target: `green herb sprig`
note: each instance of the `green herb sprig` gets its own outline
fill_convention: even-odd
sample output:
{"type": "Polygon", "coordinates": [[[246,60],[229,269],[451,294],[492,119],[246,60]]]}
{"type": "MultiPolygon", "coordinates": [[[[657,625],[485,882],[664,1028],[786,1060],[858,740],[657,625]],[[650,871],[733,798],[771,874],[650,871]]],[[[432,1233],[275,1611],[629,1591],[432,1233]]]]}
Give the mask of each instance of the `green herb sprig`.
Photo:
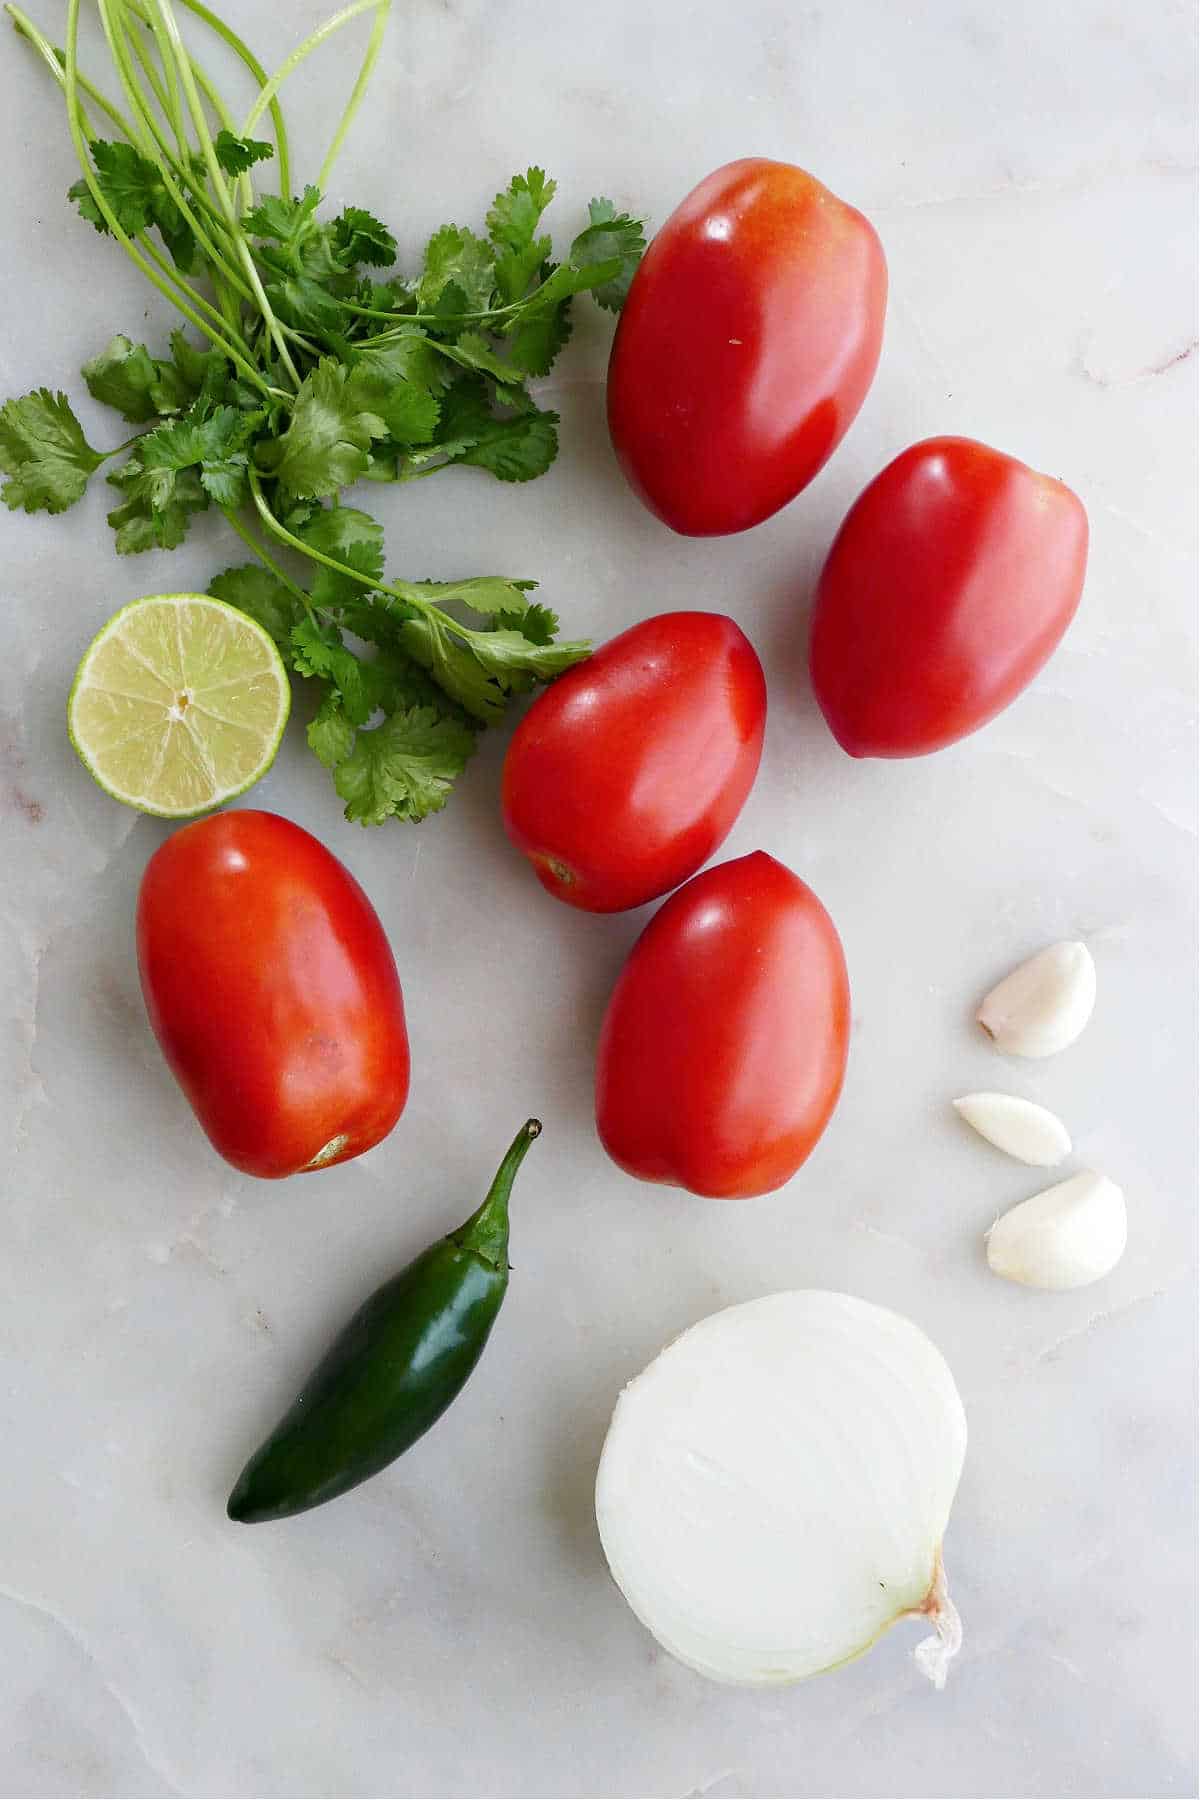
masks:
{"type": "Polygon", "coordinates": [[[259,620],[320,699],[307,736],[354,821],[418,820],[441,808],[474,747],[477,730],[503,718],[508,702],[588,655],[588,643],[559,641],[557,616],[531,598],[535,582],[493,576],[449,582],[386,581],[383,526],[342,496],[360,480],[401,484],[464,465],[516,483],[542,475],[557,454],[559,416],[538,406],[528,382],[547,373],[570,336],[572,299],[583,292],[618,311],[645,245],[641,223],[598,198],[562,262],[541,226],[556,184],[533,166],[497,194],[481,233],[448,224],[432,235],[416,276],[395,273],[396,239],[367,209],[351,206],[322,217],[322,195],[378,55],[391,0],[355,0],[303,41],[273,76],[203,0],[178,2],[238,56],[258,91],[241,125],[181,35],[173,0],[96,0],[121,106],[78,69],[79,0],[68,0],[65,48],[58,50],[15,4],[4,9],[59,83],[82,173],[69,192],[83,218],[117,243],[201,339],[175,329],[163,356],[119,333],[81,370],[89,393],[138,429],[111,450],[91,446],[65,395],[40,387],[0,408],[0,460],[7,506],[57,514],[78,501],[99,468],[120,497],[108,516],[120,555],[179,546],[195,513],[218,507],[253,559],[215,576],[209,591],[259,620]],[[290,147],[278,91],[289,75],[335,31],[361,14],[373,14],[369,45],[316,183],[292,193],[290,147]],[[258,193],[256,175],[276,175],[279,193],[258,193]],[[273,141],[254,136],[268,118],[273,141]]]}

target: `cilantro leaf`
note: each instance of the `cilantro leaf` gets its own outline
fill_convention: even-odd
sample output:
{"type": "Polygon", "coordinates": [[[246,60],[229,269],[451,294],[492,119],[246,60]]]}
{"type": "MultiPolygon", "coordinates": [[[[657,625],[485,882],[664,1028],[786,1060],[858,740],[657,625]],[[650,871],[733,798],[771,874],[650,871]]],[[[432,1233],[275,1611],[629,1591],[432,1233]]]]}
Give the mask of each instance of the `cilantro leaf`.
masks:
{"type": "Polygon", "coordinates": [[[338,302],[317,279],[307,274],[288,273],[264,284],[264,290],[272,307],[282,321],[296,329],[323,334],[340,332],[345,322],[345,314],[338,302]]]}
{"type": "Polygon", "coordinates": [[[537,586],[536,582],[525,580],[510,580],[498,577],[479,577],[456,582],[427,582],[406,584],[413,593],[440,606],[454,600],[482,615],[496,614],[500,612],[521,613],[529,604],[525,596],[537,586]]]}
{"type": "Polygon", "coordinates": [[[399,621],[391,618],[372,601],[347,609],[345,616],[347,629],[381,646],[376,659],[368,665],[376,679],[380,706],[389,713],[415,706],[435,708],[439,715],[451,718],[473,732],[479,727],[459,705],[433,682],[427,673],[400,646],[399,621]]]}
{"type": "Polygon", "coordinates": [[[469,308],[468,293],[457,280],[452,278],[443,287],[432,309],[434,328],[452,334],[452,328],[460,325],[469,308]]]}
{"type": "Polygon", "coordinates": [[[75,203],[80,216],[92,225],[102,235],[109,235],[109,225],[98,205],[86,180],[81,177],[67,189],[67,198],[75,203]]]}
{"type": "MultiPolygon", "coordinates": [[[[95,139],[90,146],[96,182],[122,229],[131,237],[139,235],[153,222],[155,197],[164,192],[159,168],[130,144],[95,139]]],[[[69,191],[70,197],[86,204],[90,211],[80,210],[104,234],[110,229],[93,197],[88,182],[82,177],[69,191]]]]}
{"type": "Polygon", "coordinates": [[[194,465],[200,466],[200,481],[205,492],[221,506],[236,506],[245,498],[248,457],[244,447],[262,420],[263,414],[248,414],[224,403],[202,418],[194,406],[185,417],[161,424],[138,441],[138,455],[146,473],[145,491],[156,505],[164,505],[172,498],[175,473],[194,465]]]}
{"type": "Polygon", "coordinates": [[[414,707],[394,713],[374,729],[358,731],[352,753],[336,765],[333,785],[346,803],[346,818],[364,825],[381,823],[390,816],[416,822],[443,807],[455,778],[461,773],[476,746],[473,732],[453,718],[442,716],[432,707],[414,707]]]}
{"type": "Polygon", "coordinates": [[[378,267],[388,267],[395,262],[397,247],[396,240],[383,224],[365,209],[349,206],[332,223],[332,242],[335,256],[344,267],[349,268],[362,264],[378,267]]]}
{"type": "Polygon", "coordinates": [[[456,342],[438,342],[434,347],[443,356],[461,366],[487,373],[502,384],[512,384],[520,381],[523,371],[498,357],[491,349],[486,340],[479,332],[469,330],[460,334],[456,342]]]}
{"type": "Polygon", "coordinates": [[[117,410],[128,422],[141,423],[157,417],[162,410],[162,365],[155,362],[144,345],[136,345],[126,336],[119,334],[113,337],[103,351],[82,366],[82,374],[89,391],[96,400],[117,410]]]}
{"type": "MultiPolygon", "coordinates": [[[[321,508],[297,532],[305,543],[376,581],[383,576],[383,528],[367,514],[351,507],[338,506],[331,509],[321,508]]],[[[358,583],[318,562],[311,591],[314,606],[331,608],[356,599],[368,591],[358,583]]]]}
{"type": "Polygon", "coordinates": [[[235,176],[241,175],[257,162],[274,158],[274,147],[268,142],[237,137],[228,128],[221,128],[214,140],[214,148],[219,165],[228,174],[235,176]]]}
{"type": "Polygon", "coordinates": [[[536,680],[547,680],[591,654],[590,643],[537,643],[518,630],[460,631],[435,616],[427,615],[402,622],[400,633],[402,647],[431,674],[437,684],[475,718],[488,725],[500,721],[511,694],[528,691],[536,680]]]}
{"type": "Polygon", "coordinates": [[[424,270],[417,285],[416,298],[422,311],[435,308],[450,282],[454,283],[462,298],[455,297],[454,314],[483,311],[488,308],[496,279],[493,249],[486,240],[479,238],[467,228],[445,225],[432,236],[426,249],[424,270]]]}
{"type": "Polygon", "coordinates": [[[307,739],[310,747],[325,767],[331,770],[351,756],[357,732],[346,716],[336,689],[329,686],[316,714],[307,727],[307,739]]]}
{"type": "Polygon", "coordinates": [[[601,306],[613,311],[620,311],[646,245],[642,222],[626,214],[617,215],[612,202],[605,198],[596,198],[589,202],[590,225],[574,239],[570,252],[570,263],[578,268],[610,258],[616,258],[621,266],[616,274],[594,286],[595,298],[601,306]]]}
{"type": "Polygon", "coordinates": [[[354,403],[383,419],[389,439],[399,445],[427,443],[433,435],[440,415],[440,403],[427,387],[401,377],[384,373],[379,363],[357,362],[351,370],[347,393],[354,403]]]}
{"type": "Polygon", "coordinates": [[[412,382],[400,381],[394,384],[383,399],[381,413],[386,423],[390,441],[401,447],[426,444],[434,437],[440,417],[440,402],[428,389],[412,382]]]}
{"type": "Polygon", "coordinates": [[[124,465],[107,478],[111,484],[126,491],[128,498],[106,516],[115,533],[118,554],[134,554],[157,548],[172,549],[184,542],[193,513],[207,509],[209,500],[195,468],[164,472],[144,470],[137,455],[133,453],[124,465]]]}
{"type": "Polygon", "coordinates": [[[256,207],[246,213],[241,222],[243,231],[250,236],[273,240],[288,246],[296,245],[316,228],[314,216],[322,198],[320,190],[309,184],[299,199],[273,195],[264,196],[256,207]]]}
{"type": "Polygon", "coordinates": [[[280,648],[290,654],[292,629],[297,621],[298,603],[286,587],[268,570],[259,563],[231,567],[216,576],[209,582],[208,593],[242,611],[262,625],[280,648]]]}
{"type": "Polygon", "coordinates": [[[521,249],[532,241],[541,217],[555,196],[557,183],[538,167],[530,167],[525,174],[514,174],[507,190],[497,195],[487,215],[488,232],[497,249],[521,249]]]}
{"type": "MultiPolygon", "coordinates": [[[[333,569],[327,569],[326,563],[317,563],[317,573],[313,578],[313,606],[345,609],[369,593],[370,588],[333,569]]],[[[371,581],[380,581],[379,559],[371,544],[347,544],[338,554],[338,562],[344,562],[348,569],[354,569],[371,581]]]]}
{"type": "Polygon", "coordinates": [[[173,260],[181,272],[190,273],[195,269],[197,257],[196,240],[190,227],[177,207],[164,191],[161,200],[155,206],[155,222],[173,260]]]}
{"type": "Polygon", "coordinates": [[[192,464],[220,461],[240,450],[260,420],[228,405],[217,406],[206,418],[199,418],[192,412],[180,419],[162,424],[138,440],[138,451],[146,469],[178,470],[192,464]]]}
{"type": "Polygon", "coordinates": [[[505,419],[491,419],[474,443],[461,450],[452,458],[453,462],[484,468],[501,480],[509,482],[523,482],[536,478],[549,468],[557,453],[559,416],[555,412],[535,410],[505,419]]]}
{"type": "Polygon", "coordinates": [[[500,610],[493,616],[497,628],[516,631],[535,644],[545,646],[551,644],[557,635],[560,623],[557,614],[539,603],[532,603],[520,611],[500,610]]]}
{"type": "Polygon", "coordinates": [[[548,373],[554,361],[571,337],[570,301],[568,297],[553,307],[542,307],[521,315],[509,338],[512,363],[525,374],[537,377],[548,373]]]}
{"type": "MultiPolygon", "coordinates": [[[[187,273],[195,264],[195,241],[191,230],[166,189],[161,168],[129,143],[95,140],[90,144],[96,182],[123,232],[134,238],[156,225],[179,268],[187,273]]],[[[86,179],[80,179],[67,192],[79,205],[80,213],[105,235],[110,227],[94,199],[86,179]]]]}
{"type": "MultiPolygon", "coordinates": [[[[443,397],[441,414],[434,444],[428,455],[440,454],[454,455],[478,441],[493,421],[484,380],[476,373],[468,373],[457,378],[443,397]]],[[[412,460],[424,460],[420,455],[412,460]]]]}
{"type": "Polygon", "coordinates": [[[289,426],[272,447],[272,471],[287,490],[301,497],[317,498],[331,495],[358,480],[367,470],[371,440],[385,436],[388,428],[380,416],[360,409],[349,384],[350,370],[332,358],[323,358],[305,379],[295,397],[289,426]]]}
{"type": "Polygon", "coordinates": [[[590,290],[596,291],[617,279],[623,266],[619,258],[614,256],[602,261],[579,264],[565,263],[556,266],[530,297],[523,312],[517,316],[520,321],[557,308],[561,302],[579,293],[590,290]]]}
{"type": "Polygon", "coordinates": [[[477,634],[472,640],[472,650],[480,664],[503,686],[519,691],[519,677],[529,676],[539,680],[549,680],[590,655],[592,646],[584,641],[544,642],[529,637],[522,631],[501,628],[477,634]]]}
{"type": "Polygon", "coordinates": [[[431,615],[405,620],[400,627],[399,637],[403,648],[432,678],[439,688],[453,699],[473,718],[486,725],[498,723],[503,717],[509,692],[497,682],[473,654],[470,641],[431,615]]]}
{"type": "MultiPolygon", "coordinates": [[[[224,356],[218,351],[201,348],[190,344],[181,328],[171,332],[169,341],[172,353],[171,365],[159,364],[160,375],[165,387],[169,386],[185,395],[188,401],[222,399],[228,386],[228,365],[224,356]]],[[[167,411],[178,409],[165,406],[160,410],[167,411]]],[[[256,396],[256,404],[261,404],[261,399],[256,396]]]]}
{"type": "Polygon", "coordinates": [[[0,411],[0,467],[9,478],[3,486],[3,498],[8,508],[60,513],[82,497],[91,474],[106,459],[88,443],[64,393],[42,388],[7,402],[0,411]]]}
{"type": "Polygon", "coordinates": [[[323,677],[336,687],[347,718],[353,725],[364,725],[376,707],[377,701],[364,664],[343,642],[340,631],[335,627],[306,617],[298,620],[292,629],[290,645],[293,665],[301,675],[323,677]]]}
{"type": "Polygon", "coordinates": [[[427,336],[423,328],[413,324],[391,343],[355,348],[354,366],[390,381],[402,379],[436,391],[448,385],[453,378],[453,371],[439,354],[440,346],[427,336]]]}
{"type": "Polygon", "coordinates": [[[487,216],[489,234],[497,252],[495,273],[497,286],[504,302],[509,303],[520,299],[552,250],[550,237],[535,235],[542,214],[554,196],[556,185],[540,168],[532,167],[523,175],[515,175],[506,191],[497,195],[487,216]]]}
{"type": "Polygon", "coordinates": [[[237,452],[227,457],[206,460],[200,467],[200,481],[206,493],[220,508],[235,509],[248,499],[247,469],[249,457],[243,452],[237,452]]]}

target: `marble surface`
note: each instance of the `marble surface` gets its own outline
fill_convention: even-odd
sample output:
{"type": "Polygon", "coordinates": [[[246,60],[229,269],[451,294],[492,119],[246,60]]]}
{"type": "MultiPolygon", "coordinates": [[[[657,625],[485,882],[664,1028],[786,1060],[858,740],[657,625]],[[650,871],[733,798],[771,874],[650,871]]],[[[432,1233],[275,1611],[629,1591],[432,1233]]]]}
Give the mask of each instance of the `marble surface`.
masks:
{"type": "MultiPolygon", "coordinates": [[[[567,239],[593,191],[659,219],[703,172],[747,151],[800,161],[869,213],[884,238],[893,284],[884,363],[859,420],[829,468],[793,506],[750,535],[712,543],[675,540],[622,487],[602,424],[607,322],[588,310],[546,393],[563,414],[563,453],[549,478],[523,491],[466,471],[375,501],[398,573],[532,573],[575,631],[601,635],[681,603],[733,612],[762,652],[772,695],[764,768],[727,851],[766,847],[814,883],[845,936],[856,1005],[846,1097],[816,1155],[783,1193],[741,1206],[640,1187],[605,1162],[590,1121],[592,1045],[607,990],[643,919],[580,917],[546,899],[501,836],[495,796],[504,740],[489,742],[448,813],[420,828],[350,828],[297,730],[253,799],[315,829],[366,884],[395,943],[409,1004],[416,1079],[394,1138],[355,1164],[283,1186],[242,1179],[211,1154],[150,1040],[135,981],[130,920],[141,868],[166,829],[109,803],[73,759],[62,724],[68,681],[85,641],[116,605],[155,588],[200,585],[237,550],[209,523],[177,554],[117,562],[97,492],[65,519],[1,517],[0,836],[4,1202],[0,1294],[0,1793],[49,1795],[1167,1795],[1195,1793],[1195,452],[1196,348],[1192,9],[1175,0],[884,4],[611,0],[603,7],[404,0],[336,188],[396,223],[407,253],[447,216],[474,222],[509,171],[541,158],[561,182],[555,226],[567,239]],[[835,1677],[767,1695],[715,1689],[658,1653],[608,1580],[590,1512],[594,1464],[617,1389],[675,1331],[716,1306],[788,1284],[844,1288],[905,1310],[942,1346],[964,1393],[972,1440],[945,1553],[967,1640],[942,1696],[912,1663],[913,1625],[835,1677]],[[850,499],[892,453],[935,430],[975,434],[1070,480],[1090,508],[1094,551],[1079,621],[1035,687],[989,729],[933,760],[854,764],[823,730],[804,675],[804,624],[813,574],[850,499]],[[350,1498],[279,1528],[234,1529],[222,1514],[229,1482],[348,1306],[467,1209],[516,1122],[534,1109],[547,1121],[515,1206],[513,1290],[486,1359],[451,1417],[404,1461],[350,1498]],[[947,1106],[955,1092],[1008,1085],[1061,1111],[1078,1151],[1127,1190],[1131,1244],[1111,1278],[1074,1296],[1026,1293],[987,1274],[982,1232],[1040,1179],[971,1138],[947,1106]],[[970,1026],[973,1002],[1010,963],[1054,937],[1079,935],[1095,952],[1101,999],[1086,1037],[1050,1064],[1007,1066],[970,1026]]],[[[20,45],[4,34],[0,387],[65,386],[114,329],[163,336],[165,311],[62,203],[74,166],[54,95],[20,45]]],[[[287,96],[310,178],[352,72],[352,45],[336,40],[287,96]]],[[[228,0],[229,15],[275,61],[326,3],[228,0]]]]}

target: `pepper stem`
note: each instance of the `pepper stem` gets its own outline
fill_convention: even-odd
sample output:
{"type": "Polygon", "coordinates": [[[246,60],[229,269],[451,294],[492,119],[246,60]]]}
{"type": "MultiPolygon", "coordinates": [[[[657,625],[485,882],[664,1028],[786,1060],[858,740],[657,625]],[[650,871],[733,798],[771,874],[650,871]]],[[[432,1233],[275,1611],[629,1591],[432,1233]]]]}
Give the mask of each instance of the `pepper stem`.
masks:
{"type": "Polygon", "coordinates": [[[529,1147],[542,1131],[541,1121],[531,1118],[522,1126],[505,1155],[482,1205],[450,1238],[461,1249],[472,1251],[497,1267],[503,1266],[507,1258],[509,1231],[508,1203],[513,1181],[529,1147]]]}

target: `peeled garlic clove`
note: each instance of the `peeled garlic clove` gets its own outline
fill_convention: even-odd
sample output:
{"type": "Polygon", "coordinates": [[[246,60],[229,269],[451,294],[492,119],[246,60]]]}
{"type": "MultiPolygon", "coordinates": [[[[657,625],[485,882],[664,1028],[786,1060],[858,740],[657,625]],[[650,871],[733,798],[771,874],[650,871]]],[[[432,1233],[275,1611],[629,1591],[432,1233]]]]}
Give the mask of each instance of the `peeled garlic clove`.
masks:
{"type": "Polygon", "coordinates": [[[1096,997],[1096,975],[1094,962],[1086,946],[1079,942],[1060,942],[1044,949],[1014,970],[987,995],[977,1014],[978,1021],[1003,1051],[1031,1058],[1044,1058],[1066,1048],[1079,1037],[1091,1017],[1096,997]]]}
{"type": "Polygon", "coordinates": [[[996,1092],[978,1092],[953,1100],[953,1106],[968,1124],[991,1144],[1020,1161],[1035,1166],[1051,1167],[1062,1161],[1071,1151],[1070,1136],[1062,1122],[1047,1109],[1020,1097],[996,1092]]]}
{"type": "Polygon", "coordinates": [[[993,1273],[1027,1286],[1051,1290],[1066,1290],[1088,1285],[1111,1272],[1127,1247],[1127,1215],[1123,1192],[1109,1179],[1092,1171],[1083,1171],[1014,1206],[998,1220],[987,1235],[987,1261],[993,1273]]]}

